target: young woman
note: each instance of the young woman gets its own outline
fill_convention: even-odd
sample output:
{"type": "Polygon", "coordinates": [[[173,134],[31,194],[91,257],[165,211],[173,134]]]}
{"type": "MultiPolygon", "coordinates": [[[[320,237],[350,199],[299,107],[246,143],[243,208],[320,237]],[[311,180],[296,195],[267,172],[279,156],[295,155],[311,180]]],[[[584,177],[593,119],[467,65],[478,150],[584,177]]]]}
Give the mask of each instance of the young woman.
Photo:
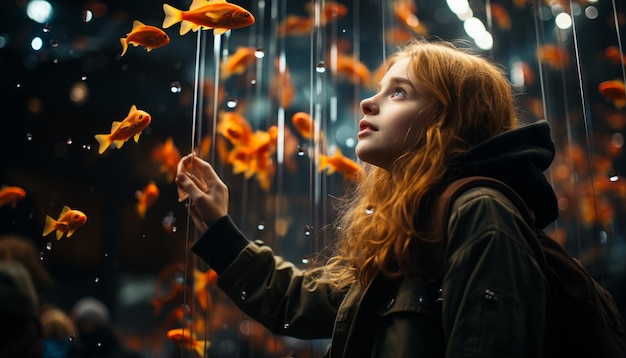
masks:
{"type": "Polygon", "coordinates": [[[332,337],[328,357],[538,357],[542,356],[546,302],[546,281],[526,241],[535,235],[514,205],[499,191],[484,186],[470,189],[455,200],[448,223],[448,241],[440,261],[426,249],[432,232],[430,222],[434,204],[447,183],[472,174],[497,178],[515,189],[533,211],[537,226],[542,228],[557,218],[556,198],[543,173],[555,156],[549,125],[544,121],[518,128],[511,86],[499,68],[483,58],[443,42],[413,41],[394,55],[375,95],[362,101],[356,154],[365,164],[366,178],[341,202],[337,245],[331,259],[321,267],[305,272],[272,253],[262,242],[247,240],[228,217],[228,189],[209,164],[190,154],[180,161],[176,184],[191,197],[191,214],[196,227],[204,233],[191,249],[219,273],[218,284],[244,312],[278,334],[308,339],[332,337]]]}

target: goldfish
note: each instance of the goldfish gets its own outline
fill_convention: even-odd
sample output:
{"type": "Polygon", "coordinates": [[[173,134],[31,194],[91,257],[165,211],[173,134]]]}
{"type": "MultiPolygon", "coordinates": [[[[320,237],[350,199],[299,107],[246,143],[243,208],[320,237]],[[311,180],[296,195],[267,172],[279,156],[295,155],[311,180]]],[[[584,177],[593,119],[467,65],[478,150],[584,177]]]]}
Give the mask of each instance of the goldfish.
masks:
{"type": "Polygon", "coordinates": [[[236,51],[227,58],[221,65],[222,72],[225,79],[233,75],[238,74],[242,74],[247,68],[256,63],[257,58],[256,55],[257,49],[253,47],[239,47],[236,51]]]}
{"type": "Polygon", "coordinates": [[[538,51],[539,59],[544,62],[550,67],[554,69],[562,69],[568,67],[570,63],[569,53],[564,49],[552,44],[547,44],[539,47],[538,51]]]}
{"type": "Polygon", "coordinates": [[[179,149],[175,145],[172,137],[168,137],[164,143],[154,147],[151,153],[151,157],[152,161],[160,165],[159,171],[166,174],[166,178],[169,183],[173,182],[177,169],[178,161],[180,160],[181,156],[179,149]]]}
{"type": "Polygon", "coordinates": [[[135,142],[138,142],[141,133],[151,122],[151,116],[146,112],[142,110],[138,110],[136,106],[132,105],[126,118],[122,121],[113,121],[110,134],[96,134],[95,137],[99,144],[99,154],[102,154],[113,142],[119,150],[126,141],[133,137],[135,142]]]}
{"type": "Polygon", "coordinates": [[[426,35],[428,31],[427,27],[422,23],[416,15],[417,7],[414,1],[410,0],[404,0],[402,1],[396,1],[394,4],[394,12],[395,16],[399,19],[401,23],[413,31],[416,35],[426,35]]]}
{"type": "Polygon", "coordinates": [[[501,4],[491,2],[490,5],[491,15],[499,27],[504,30],[510,30],[512,26],[512,22],[509,13],[505,7],[501,4]]]}
{"type": "Polygon", "coordinates": [[[313,24],[312,20],[308,17],[295,15],[287,15],[283,20],[279,22],[277,32],[277,37],[296,36],[301,36],[310,35],[313,28],[313,24]]]}
{"type": "Polygon", "coordinates": [[[183,347],[188,350],[194,349],[198,353],[199,357],[204,357],[205,350],[210,346],[210,342],[206,341],[198,340],[193,332],[188,328],[175,328],[177,329],[172,329],[167,332],[167,338],[179,346],[183,347]]]}
{"type": "Polygon", "coordinates": [[[20,187],[3,185],[0,189],[0,207],[7,205],[11,205],[13,209],[17,206],[17,202],[25,198],[26,194],[25,190],[20,187]]]}
{"type": "Polygon", "coordinates": [[[151,181],[143,190],[136,192],[136,196],[138,201],[136,205],[136,210],[140,218],[142,219],[145,217],[145,213],[148,208],[153,205],[158,198],[159,194],[159,190],[155,182],[151,181]]]}
{"type": "Polygon", "coordinates": [[[218,133],[227,138],[233,145],[247,145],[251,141],[253,134],[252,128],[246,118],[237,112],[224,112],[220,115],[220,119],[217,128],[218,133]]]}
{"type": "Polygon", "coordinates": [[[336,74],[340,77],[346,78],[351,83],[355,85],[363,84],[365,85],[369,84],[371,80],[371,76],[370,71],[365,64],[357,60],[354,56],[350,55],[337,55],[336,60],[336,67],[335,65],[336,74]]]}
{"type": "MultiPolygon", "coordinates": [[[[338,19],[343,17],[348,13],[348,8],[344,5],[340,3],[333,1],[324,1],[319,13],[320,15],[320,23],[325,24],[330,21],[338,19]]],[[[305,4],[305,9],[311,14],[315,14],[315,5],[312,1],[305,4]]]]}
{"type": "Polygon", "coordinates": [[[215,284],[217,280],[217,273],[212,269],[207,270],[206,272],[196,269],[194,269],[194,288],[193,290],[197,300],[201,308],[206,311],[209,307],[210,303],[210,297],[206,289],[209,284],[215,284]]]}
{"type": "Polygon", "coordinates": [[[285,63],[282,67],[278,58],[275,61],[276,76],[273,76],[272,81],[270,84],[269,92],[271,97],[277,99],[281,107],[288,108],[294,100],[296,93],[290,71],[285,63]]]}
{"type": "Polygon", "coordinates": [[[77,229],[85,224],[87,217],[83,212],[70,209],[66,204],[62,209],[62,210],[57,220],[52,219],[48,214],[46,217],[42,236],[44,237],[56,230],[56,237],[59,241],[63,235],[66,234],[68,238],[72,236],[77,229]]]}
{"type": "Polygon", "coordinates": [[[138,20],[134,20],[131,32],[127,33],[125,38],[120,38],[122,49],[121,57],[126,53],[129,43],[136,47],[140,45],[146,48],[149,53],[153,48],[158,48],[168,44],[170,40],[168,35],[164,31],[157,27],[144,24],[138,20]]]}
{"type": "Polygon", "coordinates": [[[612,101],[616,108],[620,109],[626,106],[626,100],[625,85],[623,81],[619,80],[610,80],[602,82],[598,85],[598,89],[601,95],[606,99],[612,101]]]}
{"type": "Polygon", "coordinates": [[[292,123],[295,127],[298,132],[305,139],[313,139],[316,132],[316,128],[315,123],[309,114],[305,112],[298,112],[292,115],[292,123]]]}
{"type": "Polygon", "coordinates": [[[201,29],[214,29],[214,35],[219,35],[231,29],[240,28],[252,25],[255,21],[254,16],[248,11],[241,7],[223,0],[193,0],[188,11],[183,11],[167,4],[163,4],[163,8],[165,15],[163,23],[163,28],[168,28],[181,21],[181,26],[179,32],[181,36],[185,34],[191,30],[195,32],[201,29]]]}
{"type": "Polygon", "coordinates": [[[605,56],[610,62],[615,63],[621,63],[626,66],[626,54],[625,54],[621,52],[620,51],[619,47],[615,46],[610,46],[605,49],[604,54],[605,56]]]}
{"type": "Polygon", "coordinates": [[[327,156],[323,154],[320,154],[320,160],[319,171],[322,171],[326,169],[329,175],[335,172],[338,172],[344,175],[346,179],[353,180],[358,180],[363,174],[363,170],[361,166],[356,162],[344,156],[343,155],[339,148],[337,148],[332,156],[327,156]]]}

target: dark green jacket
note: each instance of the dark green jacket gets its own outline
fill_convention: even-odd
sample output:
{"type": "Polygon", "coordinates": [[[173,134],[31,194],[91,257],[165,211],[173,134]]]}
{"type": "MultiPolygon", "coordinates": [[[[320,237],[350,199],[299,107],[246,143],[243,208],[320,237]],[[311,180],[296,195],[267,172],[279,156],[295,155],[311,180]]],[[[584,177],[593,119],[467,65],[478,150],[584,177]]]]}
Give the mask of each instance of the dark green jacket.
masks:
{"type": "MultiPolygon", "coordinates": [[[[535,238],[532,230],[509,200],[495,189],[478,187],[463,194],[456,200],[449,219],[447,248],[444,259],[444,276],[438,281],[427,281],[420,277],[406,277],[392,282],[379,274],[365,290],[355,284],[346,291],[334,292],[294,265],[274,255],[271,249],[259,241],[249,242],[228,217],[224,217],[212,226],[191,249],[219,273],[218,286],[247,314],[276,334],[306,339],[331,338],[329,357],[541,357],[546,309],[546,281],[526,241],[535,238]]],[[[477,146],[478,155],[468,153],[472,158],[459,163],[459,175],[486,175],[484,161],[498,163],[493,157],[507,153],[509,158],[516,158],[518,164],[504,162],[519,173],[505,172],[515,180],[492,175],[520,191],[518,180],[536,189],[536,194],[545,199],[523,197],[538,217],[536,222],[545,224],[556,211],[554,192],[545,193],[546,183],[527,181],[539,170],[544,170],[551,160],[549,144],[549,126],[544,122],[492,140],[491,151],[477,146]],[[525,174],[526,164],[534,166],[534,172],[525,174]],[[545,149],[532,142],[544,142],[545,149]],[[506,147],[511,145],[517,146],[517,151],[506,147]],[[544,207],[538,208],[533,203],[539,203],[544,207]]]]}

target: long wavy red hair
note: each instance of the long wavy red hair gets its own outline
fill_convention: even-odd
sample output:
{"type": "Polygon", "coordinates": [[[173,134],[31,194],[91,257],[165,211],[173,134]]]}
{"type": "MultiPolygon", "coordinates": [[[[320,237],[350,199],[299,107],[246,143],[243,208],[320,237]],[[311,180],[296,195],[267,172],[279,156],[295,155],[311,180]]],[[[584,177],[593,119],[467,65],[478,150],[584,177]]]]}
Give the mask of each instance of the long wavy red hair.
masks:
{"type": "Polygon", "coordinates": [[[429,217],[430,199],[446,179],[448,164],[455,158],[483,141],[517,126],[514,97],[510,83],[499,66],[480,56],[443,41],[414,40],[403,47],[388,60],[388,68],[400,59],[410,57],[410,70],[427,98],[431,99],[430,107],[421,113],[418,120],[427,123],[417,135],[405,138],[408,150],[396,160],[388,170],[365,164],[365,178],[350,190],[338,203],[339,214],[336,224],[338,238],[334,255],[323,269],[336,289],[357,283],[365,287],[379,271],[391,279],[406,274],[420,274],[418,240],[428,240],[429,233],[420,220],[429,217]]]}

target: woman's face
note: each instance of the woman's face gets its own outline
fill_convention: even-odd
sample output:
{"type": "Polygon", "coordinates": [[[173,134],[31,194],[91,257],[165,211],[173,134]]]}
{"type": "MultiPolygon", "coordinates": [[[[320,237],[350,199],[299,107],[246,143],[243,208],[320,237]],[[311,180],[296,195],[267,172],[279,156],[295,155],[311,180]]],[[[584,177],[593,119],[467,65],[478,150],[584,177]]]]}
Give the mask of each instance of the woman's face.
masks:
{"type": "Polygon", "coordinates": [[[358,143],[356,147],[356,154],[362,160],[376,166],[386,169],[390,168],[395,159],[405,152],[410,142],[414,140],[412,136],[416,135],[425,123],[421,118],[421,113],[430,102],[418,92],[420,86],[409,70],[410,58],[404,58],[395,63],[384,76],[379,85],[378,91],[374,96],[362,100],[360,105],[364,116],[359,122],[358,143]]]}

